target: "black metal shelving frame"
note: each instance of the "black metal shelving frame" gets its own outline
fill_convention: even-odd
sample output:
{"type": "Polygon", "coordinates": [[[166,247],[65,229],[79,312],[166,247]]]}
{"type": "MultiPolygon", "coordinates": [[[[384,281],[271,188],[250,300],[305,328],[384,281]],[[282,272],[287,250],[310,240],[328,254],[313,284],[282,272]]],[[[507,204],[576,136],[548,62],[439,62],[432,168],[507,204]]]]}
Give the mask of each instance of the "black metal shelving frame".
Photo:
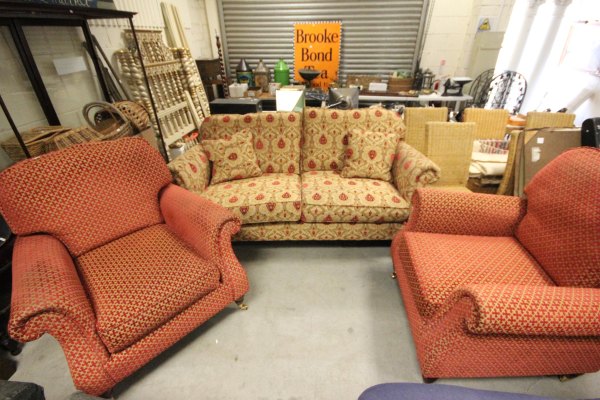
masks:
{"type": "MultiPolygon", "coordinates": [[[[145,83],[147,87],[154,116],[158,121],[158,115],[154,100],[149,86],[145,68],[133,20],[135,12],[108,9],[75,7],[0,0],[0,26],[7,26],[9,30],[33,89],[49,125],[60,125],[60,120],[47,91],[28,43],[23,28],[25,26],[72,26],[81,28],[87,43],[93,43],[91,30],[88,23],[89,19],[127,19],[134,38],[137,53],[143,72],[145,83]]],[[[89,54],[95,69],[97,78],[105,101],[111,101],[107,85],[101,72],[101,66],[98,55],[93,45],[89,54]]],[[[31,157],[15,124],[0,94],[0,103],[14,133],[26,156],[31,157]]],[[[158,134],[162,139],[162,130],[158,123],[158,134]]],[[[163,155],[166,160],[166,150],[162,141],[163,155]]]]}

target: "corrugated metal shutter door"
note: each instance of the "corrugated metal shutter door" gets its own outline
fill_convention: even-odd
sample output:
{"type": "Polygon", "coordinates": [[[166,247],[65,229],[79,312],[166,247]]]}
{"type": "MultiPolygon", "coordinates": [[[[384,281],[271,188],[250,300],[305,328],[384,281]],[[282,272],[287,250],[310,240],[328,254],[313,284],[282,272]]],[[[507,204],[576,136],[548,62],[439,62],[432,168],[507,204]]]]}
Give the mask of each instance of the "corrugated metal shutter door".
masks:
{"type": "Polygon", "coordinates": [[[230,70],[230,76],[235,76],[235,68],[241,58],[245,58],[253,69],[261,57],[271,69],[280,57],[286,61],[293,73],[293,26],[295,22],[320,21],[342,21],[342,42],[340,68],[340,78],[345,81],[347,74],[362,74],[379,75],[383,78],[389,76],[390,72],[397,69],[412,71],[415,65],[427,6],[427,0],[393,1],[325,0],[321,1],[249,0],[218,0],[221,16],[221,27],[223,34],[225,60],[230,70]]]}

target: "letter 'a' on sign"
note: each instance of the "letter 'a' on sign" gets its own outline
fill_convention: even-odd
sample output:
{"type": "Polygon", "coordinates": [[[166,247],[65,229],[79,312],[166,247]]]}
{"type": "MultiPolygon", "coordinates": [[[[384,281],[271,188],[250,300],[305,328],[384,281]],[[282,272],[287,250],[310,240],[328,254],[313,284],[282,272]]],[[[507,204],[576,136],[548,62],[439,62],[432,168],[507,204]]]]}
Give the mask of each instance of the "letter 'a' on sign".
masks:
{"type": "Polygon", "coordinates": [[[312,81],[312,85],[325,90],[329,88],[330,83],[338,80],[338,75],[340,58],[341,40],[341,21],[331,21],[329,22],[316,22],[294,23],[294,79],[299,82],[303,82],[303,78],[299,75],[298,71],[302,69],[313,69],[321,72],[320,76],[312,81]]]}

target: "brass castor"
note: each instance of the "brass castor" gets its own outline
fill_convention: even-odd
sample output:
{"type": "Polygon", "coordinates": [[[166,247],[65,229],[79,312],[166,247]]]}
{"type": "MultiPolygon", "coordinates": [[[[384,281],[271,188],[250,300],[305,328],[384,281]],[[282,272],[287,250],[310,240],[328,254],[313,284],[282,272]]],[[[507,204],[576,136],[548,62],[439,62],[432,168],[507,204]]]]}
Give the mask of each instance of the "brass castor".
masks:
{"type": "Polygon", "coordinates": [[[392,279],[396,279],[397,277],[397,276],[396,272],[392,272],[391,277],[392,279]]]}
{"type": "Polygon", "coordinates": [[[244,296],[243,296],[237,300],[235,300],[235,302],[240,310],[244,311],[248,309],[248,305],[243,302],[244,300],[244,296]]]}
{"type": "Polygon", "coordinates": [[[425,384],[431,384],[435,382],[438,378],[427,378],[422,376],[422,379],[425,384]]]}
{"type": "Polygon", "coordinates": [[[566,374],[564,375],[559,375],[558,378],[560,382],[566,382],[576,378],[579,376],[584,375],[582,374],[566,374]]]}

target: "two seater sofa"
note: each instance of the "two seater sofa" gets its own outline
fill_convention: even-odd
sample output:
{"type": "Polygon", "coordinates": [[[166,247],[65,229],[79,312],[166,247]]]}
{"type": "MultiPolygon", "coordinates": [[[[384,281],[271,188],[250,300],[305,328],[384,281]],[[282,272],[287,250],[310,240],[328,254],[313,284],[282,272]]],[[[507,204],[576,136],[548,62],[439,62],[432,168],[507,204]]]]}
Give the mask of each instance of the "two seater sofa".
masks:
{"type": "Polygon", "coordinates": [[[404,142],[405,126],[401,117],[395,112],[381,108],[350,110],[337,110],[306,108],[303,113],[269,112],[241,115],[214,115],[204,120],[200,132],[202,141],[234,137],[242,129],[252,132],[254,148],[262,175],[256,177],[229,181],[215,184],[211,183],[211,169],[210,162],[201,143],[169,164],[176,183],[232,211],[242,222],[242,229],[234,239],[244,241],[273,240],[384,240],[391,239],[408,217],[411,197],[415,190],[438,180],[440,171],[436,164],[404,142]],[[364,178],[343,178],[340,173],[344,165],[348,132],[356,128],[373,132],[397,132],[400,138],[391,171],[392,180],[388,181],[364,178]]]}

